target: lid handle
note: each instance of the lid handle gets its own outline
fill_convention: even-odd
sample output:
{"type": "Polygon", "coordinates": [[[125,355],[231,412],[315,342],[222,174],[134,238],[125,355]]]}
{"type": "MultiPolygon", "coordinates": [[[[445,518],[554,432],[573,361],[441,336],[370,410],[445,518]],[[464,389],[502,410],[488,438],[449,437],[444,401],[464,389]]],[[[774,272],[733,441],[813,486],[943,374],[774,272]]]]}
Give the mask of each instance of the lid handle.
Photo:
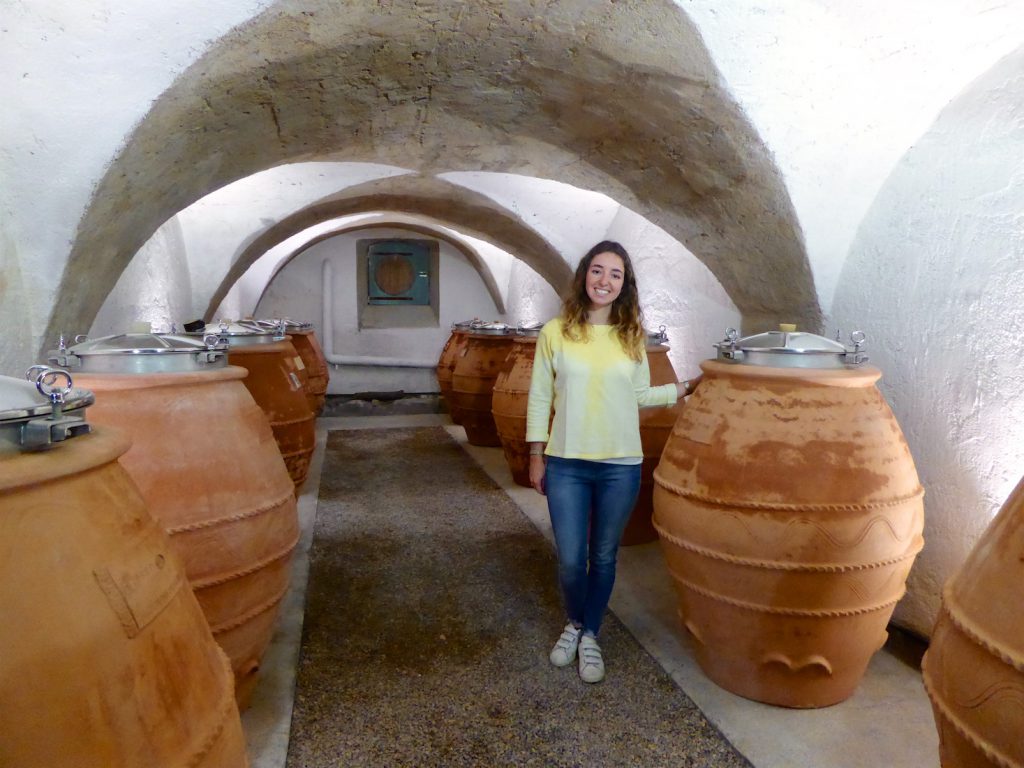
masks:
{"type": "Polygon", "coordinates": [[[49,370],[49,366],[38,364],[30,367],[26,370],[25,377],[29,382],[36,383],[36,378],[43,372],[49,370]]]}
{"type": "Polygon", "coordinates": [[[27,449],[40,449],[72,437],[89,433],[91,428],[81,416],[65,416],[62,412],[65,399],[73,390],[72,376],[66,371],[36,364],[26,371],[26,378],[34,383],[38,391],[52,403],[52,413],[48,416],[27,421],[22,427],[21,445],[27,449]]]}
{"type": "Polygon", "coordinates": [[[731,360],[742,360],[744,352],[736,347],[739,339],[739,332],[734,327],[728,327],[723,341],[716,345],[719,349],[719,353],[723,358],[731,360]]]}
{"type": "Polygon", "coordinates": [[[38,391],[50,400],[54,407],[53,413],[55,418],[59,416],[61,407],[65,401],[65,397],[73,390],[72,376],[66,370],[56,369],[45,366],[34,366],[28,371],[39,370],[35,375],[34,382],[38,391]],[[67,383],[63,386],[58,385],[62,378],[67,383]]]}
{"type": "Polygon", "coordinates": [[[866,339],[866,335],[863,331],[857,330],[850,333],[850,339],[854,346],[853,351],[846,354],[845,357],[847,364],[856,365],[861,365],[869,360],[869,356],[861,351],[862,346],[866,339]]]}

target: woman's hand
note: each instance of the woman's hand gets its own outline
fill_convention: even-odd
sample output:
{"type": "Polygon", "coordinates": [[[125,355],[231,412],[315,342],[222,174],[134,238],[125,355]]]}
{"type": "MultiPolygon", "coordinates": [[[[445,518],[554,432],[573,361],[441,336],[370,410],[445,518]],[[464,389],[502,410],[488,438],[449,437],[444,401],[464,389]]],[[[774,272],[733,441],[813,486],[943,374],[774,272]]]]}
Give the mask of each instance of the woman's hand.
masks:
{"type": "Polygon", "coordinates": [[[677,393],[677,398],[681,399],[692,394],[703,379],[703,374],[698,374],[697,376],[689,380],[681,381],[676,383],[677,393]]]}
{"type": "Polygon", "coordinates": [[[545,459],[543,455],[531,454],[529,458],[529,478],[531,486],[541,495],[545,495],[545,487],[544,480],[546,468],[545,459]]]}

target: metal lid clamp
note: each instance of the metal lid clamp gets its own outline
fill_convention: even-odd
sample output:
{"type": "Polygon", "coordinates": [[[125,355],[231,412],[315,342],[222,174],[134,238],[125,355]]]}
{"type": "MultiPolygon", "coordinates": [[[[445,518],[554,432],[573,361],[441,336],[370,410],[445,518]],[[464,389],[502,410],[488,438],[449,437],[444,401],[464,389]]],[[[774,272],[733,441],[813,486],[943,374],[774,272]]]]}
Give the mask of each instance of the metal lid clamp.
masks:
{"type": "Polygon", "coordinates": [[[742,360],[744,352],[738,348],[739,333],[735,328],[729,327],[726,331],[726,335],[723,341],[716,345],[719,351],[719,356],[726,359],[737,361],[742,360]]]}
{"type": "MultiPolygon", "coordinates": [[[[82,361],[75,353],[68,348],[65,335],[61,333],[58,340],[57,348],[49,357],[50,360],[63,368],[76,368],[81,367],[82,361]]],[[[26,376],[30,382],[35,380],[28,374],[39,369],[44,369],[49,370],[49,366],[35,365],[28,369],[26,376]]],[[[85,339],[85,335],[79,335],[75,337],[75,344],[80,339],[85,339]]]]}
{"type": "Polygon", "coordinates": [[[43,449],[55,443],[90,432],[91,428],[81,415],[64,415],[63,410],[65,399],[73,390],[72,376],[66,371],[45,366],[37,365],[29,368],[26,373],[26,377],[51,404],[51,413],[44,417],[29,420],[22,425],[21,443],[23,447],[33,450],[43,449]],[[62,379],[66,382],[63,386],[59,385],[62,379]]]}
{"type": "Polygon", "coordinates": [[[206,350],[197,352],[196,356],[197,362],[208,363],[216,361],[223,353],[226,347],[224,340],[216,334],[208,334],[203,337],[203,341],[206,346],[206,350]]]}
{"type": "Polygon", "coordinates": [[[649,344],[655,345],[668,344],[667,326],[661,324],[656,332],[649,332],[647,335],[647,340],[649,344]]]}
{"type": "MultiPolygon", "coordinates": [[[[853,350],[847,352],[844,356],[845,362],[850,365],[861,365],[869,360],[868,355],[861,352],[861,347],[866,338],[866,334],[860,330],[850,333],[850,339],[854,346],[853,350]]],[[[840,335],[837,330],[837,337],[840,335]]]]}

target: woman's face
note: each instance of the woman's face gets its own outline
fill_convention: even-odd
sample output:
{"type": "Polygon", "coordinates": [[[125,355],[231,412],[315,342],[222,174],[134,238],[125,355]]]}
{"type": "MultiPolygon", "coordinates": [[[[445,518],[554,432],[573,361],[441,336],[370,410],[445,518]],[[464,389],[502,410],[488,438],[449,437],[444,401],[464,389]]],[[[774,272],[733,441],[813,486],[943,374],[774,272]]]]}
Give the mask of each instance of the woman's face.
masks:
{"type": "Polygon", "coordinates": [[[625,269],[623,259],[613,252],[602,252],[593,257],[587,272],[586,279],[586,292],[590,302],[590,309],[594,310],[609,306],[617,299],[621,292],[623,286],[625,269]]]}

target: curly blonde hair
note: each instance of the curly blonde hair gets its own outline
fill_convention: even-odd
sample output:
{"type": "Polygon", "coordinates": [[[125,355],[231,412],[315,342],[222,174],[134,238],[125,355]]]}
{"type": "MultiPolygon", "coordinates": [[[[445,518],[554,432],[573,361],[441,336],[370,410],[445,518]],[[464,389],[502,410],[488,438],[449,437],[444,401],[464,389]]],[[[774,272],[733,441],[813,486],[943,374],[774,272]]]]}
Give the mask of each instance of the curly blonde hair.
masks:
{"type": "Polygon", "coordinates": [[[645,334],[634,270],[628,252],[620,243],[613,241],[601,241],[592,247],[579,262],[572,283],[563,299],[562,314],[564,336],[569,340],[582,341],[589,337],[588,314],[591,302],[586,290],[586,277],[592,261],[600,253],[613,253],[621,258],[624,266],[623,285],[619,295],[612,304],[610,319],[625,353],[633,360],[640,362],[645,343],[645,334]]]}

